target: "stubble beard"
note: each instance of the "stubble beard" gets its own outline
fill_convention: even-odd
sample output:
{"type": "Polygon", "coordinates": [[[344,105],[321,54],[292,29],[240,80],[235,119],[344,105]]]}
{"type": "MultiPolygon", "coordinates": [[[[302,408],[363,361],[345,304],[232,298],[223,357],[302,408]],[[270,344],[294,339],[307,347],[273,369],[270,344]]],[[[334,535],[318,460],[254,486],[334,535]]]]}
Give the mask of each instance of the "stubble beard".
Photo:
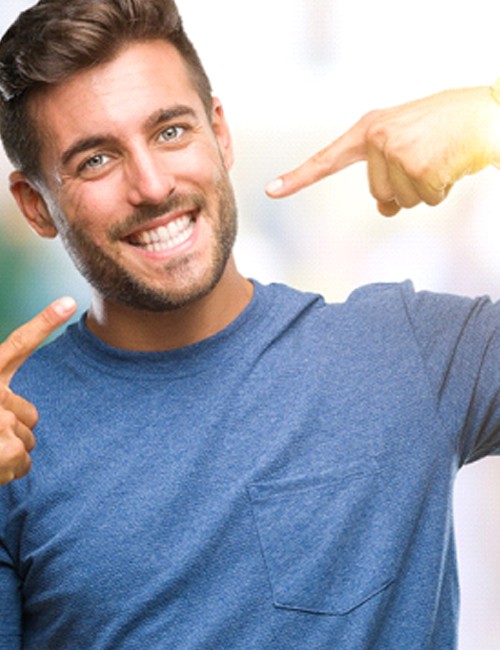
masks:
{"type": "Polygon", "coordinates": [[[214,245],[210,263],[201,279],[191,272],[188,259],[182,256],[172,259],[168,264],[169,286],[164,288],[153,287],[131,273],[110,256],[95,246],[84,228],[76,224],[70,226],[64,216],[58,215],[59,231],[63,244],[79,271],[94,289],[105,299],[131,308],[156,312],[173,311],[198,301],[212,291],[222,277],[233,248],[237,232],[237,211],[234,193],[227,174],[223,173],[216,184],[216,191],[218,210],[217,215],[208,215],[207,204],[204,196],[200,194],[173,197],[160,206],[150,206],[138,209],[128,218],[123,226],[111,229],[109,236],[111,241],[120,239],[120,232],[133,225],[139,226],[156,217],[179,208],[189,206],[212,220],[214,245]],[[181,287],[177,288],[171,286],[175,277],[182,278],[181,287]]]}

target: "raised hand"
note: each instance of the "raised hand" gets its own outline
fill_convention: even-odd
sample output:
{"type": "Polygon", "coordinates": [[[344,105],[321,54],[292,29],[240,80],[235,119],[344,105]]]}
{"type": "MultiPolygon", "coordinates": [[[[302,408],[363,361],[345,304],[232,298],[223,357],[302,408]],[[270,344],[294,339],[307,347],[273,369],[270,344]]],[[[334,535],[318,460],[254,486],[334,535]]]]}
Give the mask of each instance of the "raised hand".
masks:
{"type": "Polygon", "coordinates": [[[500,165],[500,106],[490,87],[478,87],[446,91],[393,108],[373,111],[367,114],[339,138],[296,168],[268,184],[266,191],[271,197],[278,198],[287,196],[304,188],[359,161],[367,161],[370,191],[376,200],[379,211],[386,216],[393,216],[403,207],[412,207],[423,201],[430,205],[436,205],[446,197],[454,183],[464,175],[476,172],[489,164],[500,165]]]}
{"type": "Polygon", "coordinates": [[[30,453],[36,444],[33,430],[38,420],[38,414],[34,405],[11,391],[9,385],[15,373],[43,341],[74,314],[76,305],[73,299],[65,297],[55,301],[30,321],[17,329],[0,345],[0,486],[22,477],[30,471],[31,461],[30,453]]]}

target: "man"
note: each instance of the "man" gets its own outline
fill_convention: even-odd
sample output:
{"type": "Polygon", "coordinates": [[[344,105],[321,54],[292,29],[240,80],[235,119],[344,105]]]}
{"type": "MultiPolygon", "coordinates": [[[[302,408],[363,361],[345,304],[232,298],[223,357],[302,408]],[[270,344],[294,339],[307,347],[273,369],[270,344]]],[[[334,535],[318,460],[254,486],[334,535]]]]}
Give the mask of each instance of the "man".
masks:
{"type": "MultiPolygon", "coordinates": [[[[18,452],[2,480],[24,477],[0,490],[0,648],[193,649],[453,648],[456,634],[457,585],[451,514],[451,489],[458,466],[498,450],[499,308],[486,301],[414,293],[410,284],[361,288],[343,305],[326,305],[320,297],[280,286],[251,283],[238,273],[232,254],[237,212],[227,173],[232,163],[231,140],[220,102],[211,97],[209,82],[183,30],[174,4],[163,0],[45,0],[19,18],[0,44],[2,85],[1,130],[5,147],[16,168],[11,177],[11,189],[28,223],[43,237],[60,235],[70,255],[93,288],[92,303],[84,318],[53,343],[30,356],[36,346],[75,311],[73,301],[62,298],[0,347],[2,411],[0,439],[18,452]],[[29,468],[37,419],[37,445],[29,468]]],[[[342,165],[373,154],[372,142],[382,131],[386,113],[368,118],[344,140],[342,165]]],[[[371,187],[380,203],[414,204],[420,194],[410,189],[400,167],[380,184],[380,157],[371,187]]],[[[478,89],[472,102],[493,118],[499,109],[487,90],[478,89]]],[[[483,137],[477,158],[484,165],[495,159],[483,137]]],[[[456,176],[452,173],[437,192],[442,199],[456,176]]],[[[286,176],[276,185],[285,193],[294,177],[286,176]]]]}

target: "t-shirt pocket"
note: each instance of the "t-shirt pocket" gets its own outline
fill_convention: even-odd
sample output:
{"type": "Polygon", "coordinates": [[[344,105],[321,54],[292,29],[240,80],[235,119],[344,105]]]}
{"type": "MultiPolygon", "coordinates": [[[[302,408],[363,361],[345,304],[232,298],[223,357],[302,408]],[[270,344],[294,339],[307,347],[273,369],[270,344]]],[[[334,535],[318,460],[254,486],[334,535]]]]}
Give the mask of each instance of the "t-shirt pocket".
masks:
{"type": "Polygon", "coordinates": [[[276,607],[320,614],[343,615],[362,605],[387,588],[394,580],[397,570],[397,559],[401,554],[401,542],[393,525],[388,525],[391,515],[379,469],[374,460],[352,463],[337,470],[316,476],[255,483],[248,486],[248,492],[276,607]]]}

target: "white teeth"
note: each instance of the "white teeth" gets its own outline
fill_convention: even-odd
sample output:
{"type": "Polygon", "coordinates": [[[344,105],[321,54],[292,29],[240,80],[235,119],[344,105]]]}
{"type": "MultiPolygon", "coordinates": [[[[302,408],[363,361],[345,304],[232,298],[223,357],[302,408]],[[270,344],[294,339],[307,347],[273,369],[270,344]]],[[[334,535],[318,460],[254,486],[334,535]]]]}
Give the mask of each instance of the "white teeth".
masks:
{"type": "Polygon", "coordinates": [[[168,230],[167,228],[162,226],[157,230],[158,240],[159,241],[167,240],[169,236],[168,234],[168,230]]]}
{"type": "Polygon", "coordinates": [[[165,251],[180,245],[190,237],[194,229],[194,220],[187,216],[183,216],[171,222],[164,226],[161,226],[155,229],[144,231],[135,235],[130,238],[130,242],[135,245],[143,247],[146,251],[157,252],[165,251]]]}

